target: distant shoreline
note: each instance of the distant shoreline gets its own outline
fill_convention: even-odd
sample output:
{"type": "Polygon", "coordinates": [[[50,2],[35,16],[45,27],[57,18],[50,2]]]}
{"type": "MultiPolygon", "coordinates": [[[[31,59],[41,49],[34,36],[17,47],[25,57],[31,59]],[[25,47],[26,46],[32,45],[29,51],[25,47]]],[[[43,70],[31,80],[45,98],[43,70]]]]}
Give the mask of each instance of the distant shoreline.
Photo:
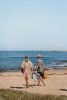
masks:
{"type": "Polygon", "coordinates": [[[14,52],[20,51],[21,53],[22,51],[26,52],[29,51],[27,52],[33,51],[31,52],[35,51],[34,52],[38,51],[39,52],[43,51],[47,52],[45,51],[50,52],[67,52],[67,50],[0,50],[0,52],[5,52],[3,51],[9,52],[13,51],[11,52],[15,51],[14,52]]]}

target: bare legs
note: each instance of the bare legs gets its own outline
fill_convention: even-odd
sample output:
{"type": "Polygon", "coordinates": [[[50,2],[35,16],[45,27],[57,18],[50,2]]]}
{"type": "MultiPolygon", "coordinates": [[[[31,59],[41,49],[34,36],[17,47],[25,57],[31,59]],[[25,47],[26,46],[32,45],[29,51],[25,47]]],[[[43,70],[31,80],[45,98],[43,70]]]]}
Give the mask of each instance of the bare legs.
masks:
{"type": "MultiPolygon", "coordinates": [[[[44,82],[42,77],[40,76],[39,75],[38,82],[38,86],[40,86],[40,82],[42,82],[44,86],[46,86],[44,82]]],[[[28,88],[30,86],[28,80],[29,76],[28,78],[28,75],[25,76],[26,87],[28,88]]]]}
{"type": "Polygon", "coordinates": [[[25,77],[26,87],[28,88],[29,87],[28,76],[25,77]]]}
{"type": "Polygon", "coordinates": [[[44,86],[46,86],[41,76],[40,76],[38,80],[38,86],[40,86],[40,80],[42,82],[44,86]]]}

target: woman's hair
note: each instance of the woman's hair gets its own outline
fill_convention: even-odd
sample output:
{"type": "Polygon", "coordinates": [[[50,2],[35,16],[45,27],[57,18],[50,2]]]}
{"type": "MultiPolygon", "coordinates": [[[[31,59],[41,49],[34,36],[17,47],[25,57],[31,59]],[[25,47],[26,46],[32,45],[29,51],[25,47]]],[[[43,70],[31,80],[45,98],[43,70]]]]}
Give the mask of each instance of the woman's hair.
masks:
{"type": "Polygon", "coordinates": [[[29,58],[26,54],[25,59],[29,59],[29,58]]]}

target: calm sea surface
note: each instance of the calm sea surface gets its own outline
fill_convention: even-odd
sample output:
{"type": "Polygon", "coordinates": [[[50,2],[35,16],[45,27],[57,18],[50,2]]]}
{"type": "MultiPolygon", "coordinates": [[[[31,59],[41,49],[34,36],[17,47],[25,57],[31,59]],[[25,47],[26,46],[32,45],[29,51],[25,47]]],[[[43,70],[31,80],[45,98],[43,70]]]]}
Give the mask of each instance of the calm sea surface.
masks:
{"type": "Polygon", "coordinates": [[[13,71],[21,69],[20,68],[20,66],[23,60],[24,60],[24,56],[27,55],[28,55],[30,59],[35,66],[36,62],[36,57],[39,53],[40,54],[44,57],[42,58],[44,62],[46,68],[62,68],[60,67],[66,68],[67,66],[67,52],[53,51],[0,51],[0,71],[13,71]]]}

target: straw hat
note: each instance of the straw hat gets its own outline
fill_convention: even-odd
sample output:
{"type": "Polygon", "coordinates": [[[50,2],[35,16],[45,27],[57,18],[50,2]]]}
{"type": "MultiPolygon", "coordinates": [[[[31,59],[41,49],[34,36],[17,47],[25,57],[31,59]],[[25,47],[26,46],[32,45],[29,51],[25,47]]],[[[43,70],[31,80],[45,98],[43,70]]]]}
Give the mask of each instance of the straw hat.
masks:
{"type": "Polygon", "coordinates": [[[42,58],[42,56],[43,55],[39,54],[38,53],[37,58],[42,58]]]}

